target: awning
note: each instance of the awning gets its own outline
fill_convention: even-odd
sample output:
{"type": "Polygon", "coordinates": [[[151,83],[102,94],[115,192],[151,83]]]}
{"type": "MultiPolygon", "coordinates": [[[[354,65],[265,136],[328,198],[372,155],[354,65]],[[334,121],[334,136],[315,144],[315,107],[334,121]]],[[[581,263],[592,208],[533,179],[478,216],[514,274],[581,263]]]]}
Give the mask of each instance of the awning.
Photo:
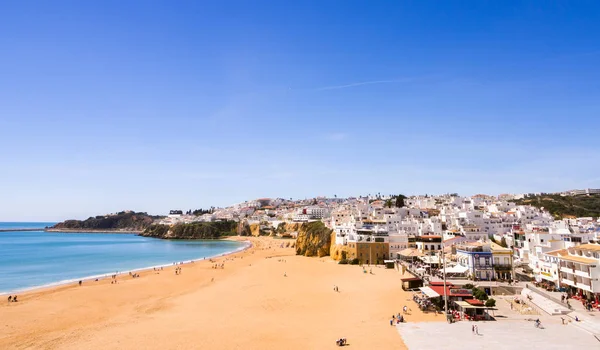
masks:
{"type": "Polygon", "coordinates": [[[427,264],[439,264],[439,257],[434,255],[435,256],[425,256],[418,258],[422,261],[427,264]]]}
{"type": "Polygon", "coordinates": [[[414,248],[408,248],[399,252],[398,254],[405,257],[414,257],[423,256],[423,254],[418,250],[414,248]]]}
{"type": "Polygon", "coordinates": [[[439,294],[429,287],[420,287],[419,289],[429,298],[433,298],[438,297],[441,295],[439,294]]]}
{"type": "Polygon", "coordinates": [[[469,270],[468,269],[467,267],[460,265],[455,265],[457,266],[450,267],[445,270],[447,274],[450,273],[456,273],[460,274],[464,273],[469,270]]]}
{"type": "Polygon", "coordinates": [[[487,307],[483,306],[477,306],[471,305],[465,301],[454,301],[454,303],[464,309],[487,309],[487,307]]]}

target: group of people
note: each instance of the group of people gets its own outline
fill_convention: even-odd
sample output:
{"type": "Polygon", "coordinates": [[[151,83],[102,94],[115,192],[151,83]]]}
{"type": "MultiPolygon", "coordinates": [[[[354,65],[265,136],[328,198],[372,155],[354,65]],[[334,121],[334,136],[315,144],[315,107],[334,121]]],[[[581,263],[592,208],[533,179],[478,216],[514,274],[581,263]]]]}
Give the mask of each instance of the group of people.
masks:
{"type": "Polygon", "coordinates": [[[343,346],[347,344],[347,342],[346,338],[341,338],[337,340],[336,341],[336,345],[341,346],[343,346]]]}
{"type": "Polygon", "coordinates": [[[175,273],[176,275],[180,275],[182,271],[181,267],[179,265],[177,268],[176,266],[175,273]]]}
{"type": "Polygon", "coordinates": [[[396,315],[392,315],[392,319],[390,321],[390,326],[393,326],[395,322],[396,324],[403,323],[404,321],[404,316],[399,313],[396,315]]]}
{"type": "Polygon", "coordinates": [[[335,292],[339,292],[339,289],[337,285],[334,285],[333,291],[334,290],[335,292]]]}
{"type": "Polygon", "coordinates": [[[417,292],[413,296],[413,301],[414,301],[418,304],[420,309],[424,311],[434,307],[434,305],[428,298],[420,296],[417,292]]]}
{"type": "Polygon", "coordinates": [[[216,264],[212,265],[212,268],[215,269],[224,269],[225,264],[223,263],[219,264],[216,264]]]}
{"type": "Polygon", "coordinates": [[[11,302],[18,302],[17,297],[17,295],[12,296],[10,295],[8,296],[8,300],[9,304],[11,302]]]}

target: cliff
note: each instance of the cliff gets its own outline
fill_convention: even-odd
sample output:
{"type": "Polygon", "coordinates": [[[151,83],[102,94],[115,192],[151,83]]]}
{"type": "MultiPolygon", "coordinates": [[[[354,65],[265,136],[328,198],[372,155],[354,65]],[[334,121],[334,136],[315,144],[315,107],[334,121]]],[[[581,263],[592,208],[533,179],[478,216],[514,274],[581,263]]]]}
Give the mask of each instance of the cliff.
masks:
{"type": "Polygon", "coordinates": [[[348,247],[340,244],[334,244],[335,240],[335,233],[332,233],[332,243],[330,249],[330,255],[333,260],[339,261],[344,259],[348,259],[348,247]]]}
{"type": "Polygon", "coordinates": [[[140,236],[151,237],[165,239],[218,239],[223,237],[237,234],[238,223],[234,221],[220,221],[218,222],[201,222],[186,224],[178,224],[171,226],[158,224],[149,226],[140,236]]]}
{"type": "Polygon", "coordinates": [[[331,236],[332,230],[328,229],[322,221],[314,221],[316,222],[303,223],[298,231],[298,236],[296,240],[296,254],[298,255],[323,257],[330,254],[331,236]]]}
{"type": "Polygon", "coordinates": [[[153,216],[140,212],[138,213],[130,211],[102,216],[91,217],[85,220],[67,220],[51,227],[52,230],[73,230],[96,231],[132,231],[130,232],[142,231],[149,227],[156,220],[162,218],[159,216],[153,216]]]}

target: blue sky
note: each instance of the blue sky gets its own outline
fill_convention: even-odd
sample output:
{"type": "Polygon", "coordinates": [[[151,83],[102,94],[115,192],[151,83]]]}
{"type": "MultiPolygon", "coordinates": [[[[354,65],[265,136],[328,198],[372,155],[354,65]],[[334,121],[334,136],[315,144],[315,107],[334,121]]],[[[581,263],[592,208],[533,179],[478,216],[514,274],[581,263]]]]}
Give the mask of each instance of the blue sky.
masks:
{"type": "Polygon", "coordinates": [[[371,193],[514,193],[600,187],[600,68],[600,6],[599,2],[427,1],[112,1],[0,2],[0,163],[0,220],[63,220],[128,209],[160,214],[174,208],[186,209],[230,204],[257,197],[305,198],[320,195],[348,196],[371,193]]]}

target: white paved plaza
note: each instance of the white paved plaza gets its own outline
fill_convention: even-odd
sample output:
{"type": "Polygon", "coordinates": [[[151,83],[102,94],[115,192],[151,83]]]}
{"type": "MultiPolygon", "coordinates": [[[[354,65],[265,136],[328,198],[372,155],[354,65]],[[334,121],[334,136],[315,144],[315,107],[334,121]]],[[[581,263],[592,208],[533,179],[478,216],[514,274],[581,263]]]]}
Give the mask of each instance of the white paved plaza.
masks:
{"type": "Polygon", "coordinates": [[[445,323],[406,323],[396,326],[409,350],[445,349],[449,350],[492,349],[526,349],[530,350],[539,349],[544,350],[561,349],[600,349],[600,342],[592,335],[573,325],[564,325],[554,322],[547,322],[543,325],[544,329],[535,328],[533,322],[522,320],[501,320],[503,321],[474,322],[463,321],[451,324],[445,323]],[[478,325],[480,335],[474,335],[471,328],[473,324],[478,325]]]}

